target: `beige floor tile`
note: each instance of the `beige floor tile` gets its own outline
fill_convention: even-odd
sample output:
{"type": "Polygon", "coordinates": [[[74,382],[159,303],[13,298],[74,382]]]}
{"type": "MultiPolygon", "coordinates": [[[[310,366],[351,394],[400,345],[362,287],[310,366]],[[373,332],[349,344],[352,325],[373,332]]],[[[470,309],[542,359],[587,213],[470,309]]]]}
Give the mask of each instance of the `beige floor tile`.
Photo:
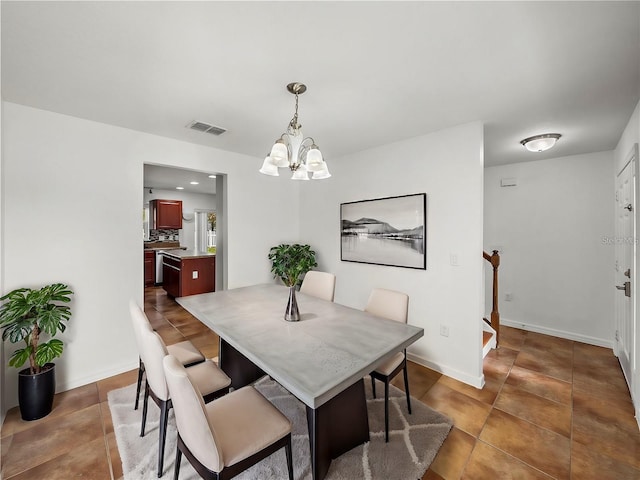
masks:
{"type": "Polygon", "coordinates": [[[503,380],[496,379],[498,375],[486,373],[485,376],[485,384],[483,388],[479,389],[446,376],[443,376],[439,381],[439,383],[455,390],[479,401],[492,406],[503,384],[503,380]]]}
{"type": "Polygon", "coordinates": [[[547,429],[551,430],[564,436],[570,439],[571,433],[571,426],[572,412],[571,405],[564,405],[528,392],[507,384],[502,388],[494,406],[496,408],[547,429]]]}
{"type": "Polygon", "coordinates": [[[491,409],[490,406],[439,383],[438,381],[420,400],[429,406],[453,419],[456,427],[466,432],[475,437],[478,436],[491,409]]]}
{"type": "Polygon", "coordinates": [[[516,366],[540,373],[563,381],[572,382],[572,354],[561,350],[551,350],[529,349],[520,352],[514,364],[516,366]]]}
{"type": "Polygon", "coordinates": [[[571,356],[573,355],[574,341],[562,338],[542,334],[534,332],[528,332],[521,350],[529,350],[534,349],[540,351],[552,350],[556,352],[560,351],[571,356]]]}
{"type": "Polygon", "coordinates": [[[483,360],[483,370],[485,374],[490,373],[502,378],[506,378],[514,363],[519,353],[517,350],[513,350],[503,346],[499,348],[491,350],[483,360]]]}
{"type": "Polygon", "coordinates": [[[535,372],[522,368],[514,365],[506,381],[507,384],[548,399],[566,405],[571,405],[572,387],[572,383],[563,381],[535,372]]]}
{"type": "Polygon", "coordinates": [[[573,437],[574,441],[615,459],[629,464],[636,468],[640,469],[640,433],[634,415],[611,404],[580,392],[574,392],[573,405],[573,437]]]}
{"type": "Polygon", "coordinates": [[[101,422],[100,405],[96,404],[84,409],[63,416],[50,419],[24,431],[14,434],[12,443],[9,449],[4,467],[4,475],[7,479],[43,463],[68,453],[80,446],[97,440],[101,441],[104,449],[104,435],[101,422]]]}
{"type": "Polygon", "coordinates": [[[461,478],[463,480],[550,480],[553,478],[513,457],[481,441],[477,441],[468,463],[461,478]]]}
{"type": "Polygon", "coordinates": [[[114,433],[109,433],[106,438],[113,478],[115,479],[119,479],[123,477],[122,463],[119,451],[117,445],[117,441],[114,433]]]}
{"type": "Polygon", "coordinates": [[[187,339],[174,327],[168,324],[164,326],[159,327],[156,331],[161,337],[165,344],[172,344],[180,342],[187,339]]]}
{"type": "Polygon", "coordinates": [[[510,349],[519,351],[523,344],[528,333],[526,331],[518,329],[505,326],[500,326],[500,347],[504,347],[510,349]]]}
{"type": "Polygon", "coordinates": [[[430,469],[428,469],[422,478],[422,480],[449,480],[441,476],[434,472],[430,469]]]}
{"type": "Polygon", "coordinates": [[[86,478],[89,471],[91,480],[111,480],[111,474],[106,454],[97,452],[106,452],[105,437],[98,437],[91,441],[78,444],[68,451],[15,476],[7,477],[6,480],[32,480],[36,479],[59,480],[67,480],[82,477],[86,478]]]}
{"type": "Polygon", "coordinates": [[[570,440],[564,436],[543,428],[504,412],[494,409],[491,413],[479,438],[483,441],[535,468],[557,479],[568,479],[570,472],[570,440]]]}
{"type": "Polygon", "coordinates": [[[625,462],[621,462],[604,454],[597,448],[591,448],[574,441],[572,447],[571,476],[572,480],[597,480],[610,479],[614,480],[636,479],[640,479],[640,469],[635,468],[625,462]]]}
{"type": "Polygon", "coordinates": [[[459,429],[454,427],[450,432],[449,435],[443,444],[430,467],[433,472],[445,479],[458,479],[462,473],[476,442],[476,438],[459,429]]]}

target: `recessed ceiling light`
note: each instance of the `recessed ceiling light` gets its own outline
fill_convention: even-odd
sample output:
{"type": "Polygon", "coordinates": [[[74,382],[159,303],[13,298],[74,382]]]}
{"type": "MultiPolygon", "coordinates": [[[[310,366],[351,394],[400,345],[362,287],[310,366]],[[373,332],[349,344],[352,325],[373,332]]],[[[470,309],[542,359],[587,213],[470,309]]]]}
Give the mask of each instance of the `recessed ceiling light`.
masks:
{"type": "Polygon", "coordinates": [[[197,185],[200,183],[196,181],[191,181],[190,184],[193,185],[197,185]]]}
{"type": "Polygon", "coordinates": [[[209,178],[216,178],[216,175],[209,175],[209,178]]]}
{"type": "Polygon", "coordinates": [[[185,188],[183,187],[179,186],[175,188],[178,190],[182,190],[185,188]]]}

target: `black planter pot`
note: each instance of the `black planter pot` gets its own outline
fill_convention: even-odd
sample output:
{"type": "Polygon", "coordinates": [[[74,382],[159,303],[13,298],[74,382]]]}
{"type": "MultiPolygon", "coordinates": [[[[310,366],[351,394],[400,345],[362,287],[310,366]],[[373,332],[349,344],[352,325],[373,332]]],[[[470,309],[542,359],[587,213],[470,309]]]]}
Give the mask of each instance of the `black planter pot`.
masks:
{"type": "Polygon", "coordinates": [[[51,363],[47,363],[39,374],[31,374],[29,368],[22,370],[18,373],[18,383],[19,405],[22,419],[27,421],[36,420],[46,416],[51,412],[52,408],[55,391],[55,364],[51,363]]]}

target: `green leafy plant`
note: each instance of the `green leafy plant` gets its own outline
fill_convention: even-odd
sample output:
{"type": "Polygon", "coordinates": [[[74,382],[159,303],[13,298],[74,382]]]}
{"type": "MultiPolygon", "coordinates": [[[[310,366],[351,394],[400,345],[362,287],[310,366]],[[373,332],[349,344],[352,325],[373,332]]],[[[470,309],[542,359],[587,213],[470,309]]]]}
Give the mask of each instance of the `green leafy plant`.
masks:
{"type": "Polygon", "coordinates": [[[73,293],[68,286],[60,283],[54,283],[38,289],[20,288],[12,291],[0,298],[4,302],[0,309],[0,326],[3,330],[1,339],[14,343],[25,342],[25,347],[15,351],[10,358],[9,365],[19,368],[29,359],[30,373],[35,374],[39,373],[44,365],[61,356],[63,349],[63,342],[58,339],[52,338],[47,342],[41,342],[40,336],[43,332],[53,337],[59,332],[64,332],[67,326],[64,322],[69,320],[71,316],[70,306],[63,304],[70,303],[70,297],[73,293]]]}
{"type": "Polygon", "coordinates": [[[314,252],[309,245],[295,244],[281,244],[271,248],[268,257],[272,264],[271,272],[274,274],[274,278],[280,278],[286,286],[294,286],[301,282],[301,277],[307,272],[317,265],[314,252]]]}

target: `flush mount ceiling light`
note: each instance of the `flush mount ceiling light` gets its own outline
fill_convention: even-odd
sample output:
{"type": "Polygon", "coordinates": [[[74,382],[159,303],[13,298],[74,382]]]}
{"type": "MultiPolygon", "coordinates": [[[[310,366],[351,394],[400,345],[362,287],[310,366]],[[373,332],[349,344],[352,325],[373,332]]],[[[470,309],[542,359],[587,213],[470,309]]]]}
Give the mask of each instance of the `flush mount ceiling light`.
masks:
{"type": "Polygon", "coordinates": [[[287,85],[287,90],[295,96],[295,112],[286,130],[274,144],[269,155],[264,160],[260,173],[272,176],[279,176],[278,168],[288,168],[293,172],[292,180],[309,180],[309,173],[312,179],[325,179],[331,176],[321,153],[313,138],[303,136],[301,126],[298,122],[298,96],[306,91],[307,87],[303,84],[295,82],[287,85]]]}
{"type": "Polygon", "coordinates": [[[558,139],[561,137],[561,134],[553,133],[548,134],[543,134],[530,137],[526,138],[520,142],[526,149],[532,152],[542,152],[547,150],[553,147],[558,139]]]}

